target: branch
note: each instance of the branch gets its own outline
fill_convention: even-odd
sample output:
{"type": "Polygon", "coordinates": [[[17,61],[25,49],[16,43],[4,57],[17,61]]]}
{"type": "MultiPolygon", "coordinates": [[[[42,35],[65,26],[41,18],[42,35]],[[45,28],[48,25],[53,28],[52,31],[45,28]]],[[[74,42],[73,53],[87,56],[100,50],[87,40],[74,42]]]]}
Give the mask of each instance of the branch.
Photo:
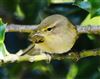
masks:
{"type": "Polygon", "coordinates": [[[38,25],[21,25],[11,24],[6,27],[6,32],[24,32],[29,33],[37,29],[38,27],[38,25]]]}
{"type": "MultiPolygon", "coordinates": [[[[38,25],[21,25],[11,24],[6,27],[6,32],[24,32],[29,33],[37,29],[38,27],[38,25]]],[[[99,34],[100,32],[100,26],[88,25],[90,26],[81,26],[77,25],[76,28],[78,32],[78,34],[87,33],[99,34]]]]}
{"type": "MultiPolygon", "coordinates": [[[[28,61],[33,62],[35,61],[48,60],[46,61],[50,60],[50,57],[52,60],[57,59],[57,60],[64,59],[75,60],[75,61],[80,59],[81,58],[87,57],[90,56],[99,56],[100,54],[100,49],[94,49],[96,50],[91,50],[81,51],[80,53],[78,52],[70,52],[66,54],[62,55],[64,54],[56,55],[51,55],[51,57],[47,55],[45,54],[36,55],[32,56],[26,54],[22,56],[21,57],[19,53],[19,56],[18,53],[17,53],[13,55],[5,56],[4,61],[3,59],[4,62],[1,61],[0,64],[4,63],[17,61],[18,62],[28,61]]],[[[39,25],[20,25],[10,24],[12,25],[8,25],[6,29],[6,32],[25,32],[29,33],[33,31],[37,30],[38,26],[39,25]]],[[[99,34],[100,32],[100,26],[89,26],[87,27],[83,26],[85,27],[79,26],[76,27],[76,28],[78,32],[78,34],[87,33],[99,34]]],[[[23,53],[22,51],[21,53],[23,53]]]]}
{"type": "Polygon", "coordinates": [[[100,26],[91,25],[85,26],[78,26],[77,24],[77,30],[79,34],[86,33],[99,34],[100,34],[100,26]]]}
{"type": "Polygon", "coordinates": [[[53,55],[44,54],[34,55],[35,56],[28,55],[26,54],[22,56],[18,55],[19,52],[23,52],[21,51],[20,51],[17,53],[9,56],[5,56],[5,60],[4,58],[3,62],[0,62],[1,65],[5,63],[12,62],[22,62],[26,61],[31,62],[35,62],[44,60],[48,61],[53,60],[57,60],[68,59],[69,60],[76,61],[82,58],[92,56],[100,56],[100,49],[95,49],[93,50],[89,50],[78,52],[71,52],[64,54],[59,54],[55,55],[57,54],[53,55]],[[51,60],[50,58],[51,56],[51,60]]]}
{"type": "MultiPolygon", "coordinates": [[[[67,59],[76,61],[82,58],[90,56],[100,56],[100,49],[94,49],[92,50],[86,50],[78,52],[74,52],[74,51],[68,53],[62,54],[60,54],[50,55],[52,60],[53,60],[57,59],[55,60],[67,59]]],[[[19,61],[18,59],[18,63],[20,61],[31,61],[31,62],[44,60],[48,60],[48,54],[44,54],[40,55],[36,55],[32,56],[26,55],[20,56],[19,61]]]]}

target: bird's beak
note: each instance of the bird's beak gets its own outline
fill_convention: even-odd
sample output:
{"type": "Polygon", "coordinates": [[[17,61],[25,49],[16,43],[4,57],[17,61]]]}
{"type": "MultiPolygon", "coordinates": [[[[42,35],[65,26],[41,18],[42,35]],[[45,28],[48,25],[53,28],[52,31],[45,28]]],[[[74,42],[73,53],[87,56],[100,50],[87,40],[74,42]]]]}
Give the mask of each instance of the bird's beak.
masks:
{"type": "Polygon", "coordinates": [[[44,36],[37,32],[36,34],[35,32],[35,34],[31,36],[30,40],[35,43],[42,43],[44,40],[44,36]]]}

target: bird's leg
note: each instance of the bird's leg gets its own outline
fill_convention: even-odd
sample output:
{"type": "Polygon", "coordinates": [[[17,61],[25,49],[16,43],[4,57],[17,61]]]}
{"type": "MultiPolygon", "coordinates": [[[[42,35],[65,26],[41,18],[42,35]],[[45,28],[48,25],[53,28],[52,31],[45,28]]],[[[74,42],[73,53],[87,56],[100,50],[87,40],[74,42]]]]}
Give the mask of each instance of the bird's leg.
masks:
{"type": "Polygon", "coordinates": [[[34,44],[29,45],[25,50],[21,50],[16,54],[20,56],[23,55],[24,55],[28,53],[32,50],[34,49],[34,44]]]}
{"type": "Polygon", "coordinates": [[[40,51],[40,55],[45,55],[47,59],[47,62],[50,63],[51,59],[51,55],[49,53],[43,52],[41,49],[40,51]]]}

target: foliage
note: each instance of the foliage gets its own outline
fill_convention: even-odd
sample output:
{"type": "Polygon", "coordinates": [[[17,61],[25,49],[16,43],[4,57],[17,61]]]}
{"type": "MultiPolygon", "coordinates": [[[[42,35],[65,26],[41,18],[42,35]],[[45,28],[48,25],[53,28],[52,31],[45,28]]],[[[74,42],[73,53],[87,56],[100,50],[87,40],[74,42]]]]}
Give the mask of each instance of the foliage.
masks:
{"type": "Polygon", "coordinates": [[[73,63],[70,67],[70,70],[68,74],[67,75],[66,79],[75,79],[76,74],[77,76],[78,69],[76,65],[74,64],[73,63]]]}
{"type": "Polygon", "coordinates": [[[81,24],[81,25],[85,26],[90,25],[100,25],[100,16],[96,16],[92,18],[91,19],[91,14],[88,14],[88,15],[81,24]]]}
{"type": "MultiPolygon", "coordinates": [[[[55,4],[50,2],[50,0],[8,0],[0,0],[0,17],[1,17],[5,20],[3,21],[8,23],[23,24],[37,24],[45,17],[52,14],[62,14],[66,16],[75,24],[80,24],[86,16],[88,11],[93,16],[89,16],[89,19],[92,17],[100,15],[100,1],[98,0],[76,0],[73,6],[72,3],[61,3],[55,4]],[[74,6],[76,5],[80,7],[78,7],[74,6]],[[85,12],[84,10],[83,10],[84,8],[86,10],[85,12]],[[79,8],[83,8],[82,10],[79,8]]],[[[31,63],[27,62],[9,63],[5,64],[0,67],[0,79],[42,79],[84,79],[99,79],[100,77],[100,57],[98,56],[94,56],[96,57],[89,57],[78,60],[80,61],[75,62],[68,60],[64,59],[60,60],[53,60],[49,63],[45,61],[35,62],[31,63]]],[[[5,24],[0,21],[0,57],[1,55],[3,56],[6,50],[10,51],[13,53],[14,53],[20,49],[23,49],[27,47],[30,43],[27,39],[27,35],[29,34],[15,33],[6,33],[6,37],[5,34],[5,28],[6,24],[5,24]],[[4,46],[4,40],[5,38],[5,44],[4,46]],[[5,49],[6,44],[7,50],[5,49]]],[[[72,49],[73,50],[77,51],[89,49],[96,48],[95,44],[97,45],[97,41],[98,43],[100,39],[99,35],[98,38],[97,36],[98,40],[94,42],[87,37],[87,35],[82,35],[77,41],[72,49]]],[[[89,21],[85,21],[89,23],[92,23],[88,20],[89,21]]],[[[94,21],[91,22],[94,23],[94,21]]]]}
{"type": "Polygon", "coordinates": [[[6,49],[4,44],[5,32],[6,24],[3,23],[1,19],[0,20],[0,59],[4,59],[4,58],[7,54],[8,53],[6,49]]]}
{"type": "MultiPolygon", "coordinates": [[[[75,0],[74,4],[85,10],[89,12],[89,13],[86,18],[85,18],[81,24],[82,26],[95,25],[100,25],[100,0],[75,0]]],[[[97,38],[98,37],[92,34],[88,34],[89,39],[93,41],[91,42],[95,45],[92,46],[99,48],[97,47],[100,47],[100,44],[97,38]]]]}
{"type": "Polygon", "coordinates": [[[91,14],[91,17],[98,16],[100,16],[100,0],[75,0],[75,3],[73,3],[81,8],[85,9],[87,11],[91,14]]]}

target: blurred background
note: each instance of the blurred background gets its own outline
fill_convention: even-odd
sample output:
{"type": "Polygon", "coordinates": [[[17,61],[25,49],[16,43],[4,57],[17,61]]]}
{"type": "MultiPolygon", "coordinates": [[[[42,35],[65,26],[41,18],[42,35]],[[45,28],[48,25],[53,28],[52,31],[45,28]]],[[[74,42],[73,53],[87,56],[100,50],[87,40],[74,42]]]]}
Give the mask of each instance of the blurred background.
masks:
{"type": "MultiPolygon", "coordinates": [[[[74,61],[65,59],[59,60],[53,60],[49,63],[46,61],[32,62],[34,63],[27,62],[23,62],[9,63],[5,64],[0,67],[0,79],[100,79],[100,57],[98,56],[94,56],[96,57],[89,57],[83,58],[78,61],[74,61]]],[[[61,14],[65,16],[75,25],[80,25],[83,20],[84,20],[88,13],[84,10],[72,4],[73,0],[0,0],[0,18],[2,18],[4,22],[8,24],[13,24],[32,25],[38,24],[46,17],[50,15],[57,14],[61,14]]],[[[14,53],[15,53],[21,49],[25,49],[30,43],[27,38],[28,36],[28,34],[18,33],[6,33],[5,42],[6,47],[9,52],[14,53]]],[[[100,45],[99,41],[100,37],[96,35],[94,37],[96,38],[91,40],[86,34],[82,34],[76,42],[72,49],[72,50],[76,51],[80,52],[79,51],[91,49],[98,48],[100,47],[100,45]]]]}

